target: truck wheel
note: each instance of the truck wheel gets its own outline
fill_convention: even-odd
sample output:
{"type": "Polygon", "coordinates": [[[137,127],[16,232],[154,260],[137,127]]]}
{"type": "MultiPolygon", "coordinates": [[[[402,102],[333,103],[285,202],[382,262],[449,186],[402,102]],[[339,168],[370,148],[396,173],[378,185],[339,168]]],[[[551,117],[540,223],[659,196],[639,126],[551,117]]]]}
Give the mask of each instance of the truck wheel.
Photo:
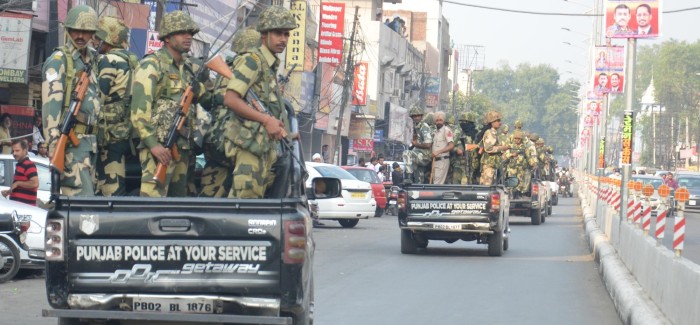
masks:
{"type": "Polygon", "coordinates": [[[503,247],[504,251],[507,251],[509,247],[509,238],[505,238],[504,241],[503,247]]]}
{"type": "Polygon", "coordinates": [[[547,210],[547,208],[545,208],[543,212],[542,210],[540,214],[541,218],[541,222],[544,223],[546,222],[547,210]]]}
{"type": "Polygon", "coordinates": [[[547,215],[551,215],[552,213],[552,204],[550,203],[547,208],[547,215]]]}
{"type": "Polygon", "coordinates": [[[85,324],[79,320],[80,319],[68,318],[59,318],[57,324],[60,325],[78,325],[85,324]]]}
{"type": "Polygon", "coordinates": [[[503,231],[499,230],[491,235],[488,240],[488,252],[489,256],[502,256],[505,248],[504,242],[503,231]]]}
{"type": "Polygon", "coordinates": [[[352,228],[356,226],[358,224],[359,220],[360,219],[340,219],[338,221],[343,228],[352,228]]]}
{"type": "Polygon", "coordinates": [[[530,213],[531,223],[533,225],[540,225],[542,220],[541,216],[541,213],[539,209],[531,209],[530,213]]]}
{"type": "Polygon", "coordinates": [[[556,206],[558,205],[558,194],[554,199],[553,205],[556,206]]]}
{"type": "Polygon", "coordinates": [[[10,280],[14,278],[20,268],[21,261],[20,260],[20,254],[18,249],[14,243],[4,237],[0,237],[0,284],[10,280]]]}
{"type": "Polygon", "coordinates": [[[412,238],[411,233],[409,230],[401,230],[401,253],[404,254],[416,254],[418,249],[416,241],[412,238]]]}

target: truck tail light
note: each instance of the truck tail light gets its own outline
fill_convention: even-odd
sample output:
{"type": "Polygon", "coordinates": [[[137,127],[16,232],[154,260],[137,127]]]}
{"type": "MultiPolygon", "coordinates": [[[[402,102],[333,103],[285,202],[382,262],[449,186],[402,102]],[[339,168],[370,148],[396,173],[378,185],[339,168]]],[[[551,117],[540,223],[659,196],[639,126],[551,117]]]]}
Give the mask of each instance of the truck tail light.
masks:
{"type": "Polygon", "coordinates": [[[45,232],[45,259],[48,261],[63,261],[65,256],[65,252],[64,237],[65,239],[64,223],[64,219],[49,219],[46,225],[45,232]]]}
{"type": "Polygon", "coordinates": [[[283,259],[285,264],[296,264],[305,262],[307,241],[306,236],[306,226],[304,220],[289,220],[284,222],[284,255],[283,259]]]}
{"type": "Polygon", "coordinates": [[[399,211],[404,212],[406,211],[406,192],[404,191],[402,191],[398,193],[397,200],[397,206],[399,211]]]}
{"type": "Polygon", "coordinates": [[[534,183],[533,181],[532,187],[532,191],[531,195],[537,195],[539,191],[539,185],[534,183]]]}
{"type": "Polygon", "coordinates": [[[501,194],[493,192],[495,193],[491,193],[491,212],[498,212],[500,209],[500,195],[501,194]]]}

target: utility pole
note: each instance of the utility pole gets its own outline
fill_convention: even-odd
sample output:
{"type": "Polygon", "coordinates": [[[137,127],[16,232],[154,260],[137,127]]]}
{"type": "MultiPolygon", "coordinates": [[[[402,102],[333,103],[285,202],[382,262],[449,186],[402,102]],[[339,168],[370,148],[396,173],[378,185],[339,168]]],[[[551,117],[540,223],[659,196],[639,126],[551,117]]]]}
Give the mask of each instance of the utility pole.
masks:
{"type": "Polygon", "coordinates": [[[342,149],[341,134],[345,109],[347,104],[349,95],[348,90],[352,85],[354,70],[353,56],[354,46],[354,40],[358,18],[359,6],[355,6],[355,10],[354,21],[350,39],[343,85],[343,91],[341,99],[341,104],[339,112],[338,122],[334,146],[337,151],[338,159],[337,161],[339,166],[342,165],[342,149]]]}

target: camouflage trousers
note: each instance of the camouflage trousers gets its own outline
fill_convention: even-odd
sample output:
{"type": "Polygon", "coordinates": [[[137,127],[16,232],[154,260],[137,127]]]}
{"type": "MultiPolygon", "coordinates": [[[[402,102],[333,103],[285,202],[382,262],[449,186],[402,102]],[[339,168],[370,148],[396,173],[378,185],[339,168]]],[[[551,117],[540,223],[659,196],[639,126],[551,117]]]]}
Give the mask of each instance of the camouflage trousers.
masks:
{"type": "Polygon", "coordinates": [[[79,136],[80,143],[78,147],[74,147],[70,144],[67,145],[64,164],[65,164],[64,172],[61,178],[61,194],[68,196],[95,196],[95,183],[96,137],[92,135],[79,136]]]}
{"type": "Polygon", "coordinates": [[[142,172],[140,196],[145,197],[183,197],[187,196],[187,175],[190,159],[190,151],[179,149],[180,160],[171,160],[167,168],[166,173],[165,186],[162,186],[153,179],[157,165],[157,161],[153,156],[148,148],[144,148],[139,150],[139,156],[141,164],[142,172]]]}
{"type": "Polygon", "coordinates": [[[104,196],[126,196],[125,175],[125,158],[131,151],[131,145],[129,140],[123,140],[109,144],[101,150],[99,158],[97,162],[97,194],[104,196]]]}
{"type": "Polygon", "coordinates": [[[468,165],[469,163],[465,157],[455,155],[455,156],[450,158],[450,168],[451,174],[452,175],[448,174],[448,180],[449,184],[459,184],[463,185],[470,184],[471,175],[468,175],[468,165]]]}
{"type": "Polygon", "coordinates": [[[232,169],[228,167],[222,166],[212,161],[207,161],[202,173],[201,184],[202,188],[199,194],[200,197],[210,197],[219,198],[226,197],[230,191],[232,185],[233,173],[232,169]]]}
{"type": "Polygon", "coordinates": [[[492,166],[482,165],[480,180],[480,184],[483,185],[493,185],[495,182],[495,177],[498,169],[496,167],[492,166]]]}
{"type": "Polygon", "coordinates": [[[425,162],[430,160],[419,150],[405,150],[402,155],[404,162],[406,166],[406,173],[412,176],[411,182],[418,184],[423,184],[428,183],[429,179],[430,169],[431,167],[429,162],[427,166],[422,166],[417,162],[421,161],[425,162]]]}
{"type": "Polygon", "coordinates": [[[225,146],[226,156],[231,160],[233,167],[233,173],[232,186],[227,197],[232,198],[263,198],[267,189],[274,181],[275,175],[272,168],[277,158],[277,151],[273,148],[267,153],[259,156],[254,154],[247,150],[242,150],[230,141],[226,141],[225,146]]]}

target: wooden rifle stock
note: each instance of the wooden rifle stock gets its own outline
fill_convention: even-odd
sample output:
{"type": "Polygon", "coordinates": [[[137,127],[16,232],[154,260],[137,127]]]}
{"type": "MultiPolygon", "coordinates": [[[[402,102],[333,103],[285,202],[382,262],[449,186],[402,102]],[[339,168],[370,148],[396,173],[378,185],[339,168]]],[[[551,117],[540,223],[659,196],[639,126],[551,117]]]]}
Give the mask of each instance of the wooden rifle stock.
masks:
{"type": "Polygon", "coordinates": [[[68,111],[59,127],[61,134],[58,141],[50,162],[51,165],[58,173],[63,174],[65,167],[65,152],[67,144],[69,140],[74,147],[78,146],[80,142],[75,133],[74,129],[77,119],[78,114],[82,105],[82,102],[89,86],[89,75],[93,66],[88,65],[85,71],[81,72],[74,90],[71,95],[71,99],[68,111]]]}
{"type": "MultiPolygon", "coordinates": [[[[179,130],[183,127],[195,94],[191,85],[188,86],[183,93],[179,105],[179,110],[176,116],[176,118],[169,131],[164,148],[171,153],[173,160],[179,160],[180,156],[176,144],[179,130]]],[[[153,178],[160,186],[164,187],[165,185],[167,170],[168,165],[158,162],[156,168],[153,178]]]]}

